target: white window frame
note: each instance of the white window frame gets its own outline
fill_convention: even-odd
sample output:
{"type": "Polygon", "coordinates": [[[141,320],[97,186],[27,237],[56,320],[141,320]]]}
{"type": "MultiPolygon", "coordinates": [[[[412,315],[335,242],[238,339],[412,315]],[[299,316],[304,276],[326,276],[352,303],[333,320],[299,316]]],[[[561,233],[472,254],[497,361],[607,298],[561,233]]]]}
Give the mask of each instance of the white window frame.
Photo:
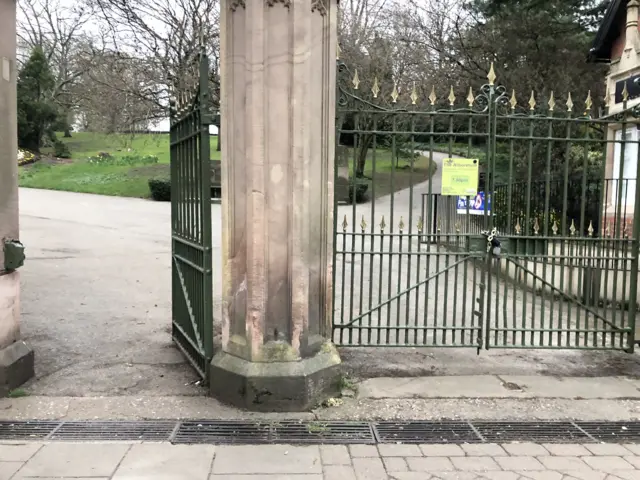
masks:
{"type": "MultiPolygon", "coordinates": [[[[636,178],[638,158],[638,144],[639,132],[637,127],[628,127],[626,130],[624,159],[622,183],[623,192],[622,197],[622,207],[629,206],[633,207],[635,205],[636,185],[636,178]]],[[[615,138],[613,164],[612,179],[619,180],[622,145],[622,129],[615,130],[615,138]]],[[[617,205],[618,197],[618,181],[614,181],[611,190],[612,191],[611,202],[613,205],[617,205]]]]}

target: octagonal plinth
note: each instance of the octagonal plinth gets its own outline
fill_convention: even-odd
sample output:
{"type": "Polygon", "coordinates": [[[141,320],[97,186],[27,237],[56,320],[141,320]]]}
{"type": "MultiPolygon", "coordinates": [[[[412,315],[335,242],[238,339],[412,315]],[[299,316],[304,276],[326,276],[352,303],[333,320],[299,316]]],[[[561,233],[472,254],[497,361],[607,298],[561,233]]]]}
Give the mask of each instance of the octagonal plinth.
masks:
{"type": "Polygon", "coordinates": [[[225,352],[221,352],[215,356],[211,364],[210,375],[210,390],[212,395],[224,402],[240,408],[257,411],[276,411],[285,412],[305,411],[317,406],[330,397],[337,395],[341,373],[340,357],[333,346],[326,346],[318,353],[312,357],[295,361],[267,362],[251,362],[225,352]]]}

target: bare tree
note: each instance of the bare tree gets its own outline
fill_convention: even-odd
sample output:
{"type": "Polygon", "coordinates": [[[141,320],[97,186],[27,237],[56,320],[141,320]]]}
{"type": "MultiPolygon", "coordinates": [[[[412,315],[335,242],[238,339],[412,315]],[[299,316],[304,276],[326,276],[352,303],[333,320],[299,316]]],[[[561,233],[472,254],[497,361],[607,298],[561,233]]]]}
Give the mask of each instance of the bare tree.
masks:
{"type": "Polygon", "coordinates": [[[21,51],[26,58],[36,46],[41,48],[55,77],[55,83],[52,93],[53,99],[65,116],[65,136],[70,136],[70,127],[73,122],[73,111],[76,105],[72,93],[77,82],[92,65],[85,61],[80,61],[80,57],[87,58],[86,51],[95,49],[95,45],[86,33],[85,29],[95,13],[93,8],[89,5],[71,2],[62,2],[58,0],[21,0],[19,4],[18,39],[21,51]]]}
{"type": "Polygon", "coordinates": [[[144,99],[155,101],[157,105],[168,110],[169,98],[173,93],[193,87],[198,77],[196,59],[203,45],[211,59],[212,102],[215,108],[219,103],[217,96],[219,89],[219,0],[92,0],[99,10],[108,27],[115,49],[130,57],[145,58],[154,64],[153,71],[157,88],[150,90],[128,92],[139,95],[144,99]]]}
{"type": "Polygon", "coordinates": [[[111,134],[115,133],[134,132],[147,129],[151,121],[165,118],[165,110],[154,100],[158,94],[158,87],[155,81],[158,73],[154,71],[155,65],[150,60],[126,56],[119,52],[107,51],[94,56],[90,59],[94,64],[93,68],[87,70],[75,92],[78,101],[79,113],[84,129],[111,134]]]}
{"type": "MultiPolygon", "coordinates": [[[[391,0],[350,0],[341,4],[341,13],[339,19],[339,42],[341,49],[341,58],[347,70],[343,71],[339,80],[344,88],[355,89],[353,93],[362,100],[384,108],[393,108],[398,100],[392,96],[397,93],[407,99],[411,93],[415,79],[415,70],[422,65],[413,55],[413,51],[404,40],[405,28],[401,23],[394,21],[397,10],[397,4],[391,0]]],[[[374,140],[374,134],[360,134],[357,139],[353,139],[356,150],[355,177],[363,177],[369,152],[374,140]]],[[[356,130],[373,131],[372,116],[361,111],[357,116],[342,119],[347,125],[352,124],[356,130]]],[[[378,128],[384,129],[383,123],[391,118],[379,113],[375,115],[378,128]]],[[[349,144],[352,139],[344,138],[349,144]]]]}

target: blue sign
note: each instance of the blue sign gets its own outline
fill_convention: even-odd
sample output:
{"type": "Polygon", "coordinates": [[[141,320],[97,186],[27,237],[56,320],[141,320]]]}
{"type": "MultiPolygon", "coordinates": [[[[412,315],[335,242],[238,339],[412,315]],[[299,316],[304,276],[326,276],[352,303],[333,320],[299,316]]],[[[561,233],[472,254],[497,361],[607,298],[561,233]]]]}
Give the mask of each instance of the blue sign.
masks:
{"type": "Polygon", "coordinates": [[[484,192],[478,192],[475,197],[458,197],[457,204],[457,213],[459,214],[484,215],[485,213],[485,203],[489,216],[491,213],[491,201],[490,197],[485,201],[485,196],[484,192]],[[469,198],[471,202],[467,202],[469,198]]]}

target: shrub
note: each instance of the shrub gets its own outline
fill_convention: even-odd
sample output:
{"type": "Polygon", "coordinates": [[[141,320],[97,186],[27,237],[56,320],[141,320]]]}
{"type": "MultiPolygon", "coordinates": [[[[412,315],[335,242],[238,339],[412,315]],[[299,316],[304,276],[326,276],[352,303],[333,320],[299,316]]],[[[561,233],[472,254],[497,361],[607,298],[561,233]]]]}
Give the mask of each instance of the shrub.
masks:
{"type": "Polygon", "coordinates": [[[148,182],[151,198],[156,201],[171,201],[171,183],[169,179],[150,179],[148,182]]]}
{"type": "Polygon", "coordinates": [[[353,204],[354,194],[355,191],[355,199],[356,203],[361,203],[367,201],[367,192],[369,188],[370,181],[365,178],[357,178],[355,182],[353,181],[353,177],[348,178],[342,177],[338,177],[334,186],[334,194],[337,201],[344,201],[353,204]]]}
{"type": "Polygon", "coordinates": [[[369,186],[369,182],[364,179],[356,179],[355,186],[352,181],[354,180],[350,179],[349,192],[349,203],[353,203],[354,193],[355,189],[355,203],[361,203],[367,201],[367,193],[369,186]]]}
{"type": "Polygon", "coordinates": [[[54,144],[54,156],[58,158],[62,158],[67,159],[71,158],[71,152],[68,146],[64,143],[60,141],[56,141],[54,144]]]}

